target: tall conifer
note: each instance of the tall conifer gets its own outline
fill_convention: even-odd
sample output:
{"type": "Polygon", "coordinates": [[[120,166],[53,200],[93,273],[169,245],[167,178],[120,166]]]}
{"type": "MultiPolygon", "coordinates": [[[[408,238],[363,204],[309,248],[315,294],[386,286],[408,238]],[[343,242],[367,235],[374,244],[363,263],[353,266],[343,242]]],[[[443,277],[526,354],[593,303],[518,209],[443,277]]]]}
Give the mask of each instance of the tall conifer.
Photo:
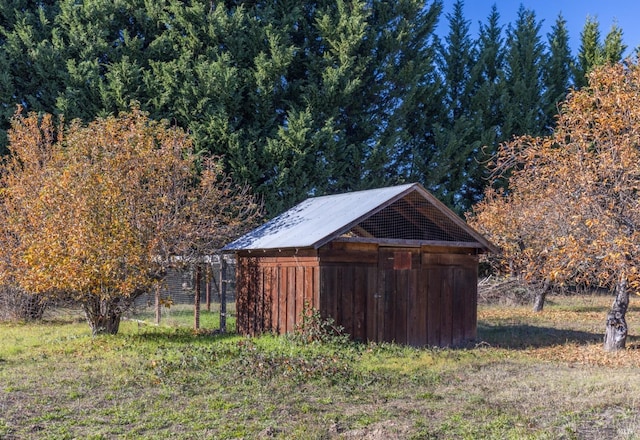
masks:
{"type": "Polygon", "coordinates": [[[603,54],[604,62],[612,65],[621,61],[627,47],[623,42],[623,31],[615,22],[604,39],[603,54]]]}
{"type": "Polygon", "coordinates": [[[371,44],[369,49],[374,55],[370,76],[371,82],[377,84],[376,97],[372,102],[369,112],[380,115],[377,125],[375,140],[371,145],[373,163],[369,167],[372,171],[378,169],[383,172],[369,172],[367,178],[371,185],[379,186],[387,182],[419,181],[427,185],[429,177],[423,166],[434,161],[437,153],[434,125],[443,119],[443,88],[435,63],[437,52],[434,31],[442,9],[442,2],[437,0],[425,7],[424,1],[404,0],[397,2],[374,2],[373,17],[383,17],[371,31],[371,44]]]}
{"type": "Polygon", "coordinates": [[[558,104],[564,100],[572,83],[572,74],[573,58],[571,54],[569,43],[569,37],[566,25],[566,20],[559,14],[548,36],[548,44],[546,62],[544,73],[544,87],[543,102],[545,118],[544,131],[549,132],[555,125],[555,117],[558,113],[558,104]]]}
{"type": "Polygon", "coordinates": [[[500,18],[497,8],[493,5],[485,23],[480,23],[480,31],[476,46],[477,53],[476,57],[477,61],[472,71],[473,89],[472,101],[473,113],[481,126],[480,142],[489,157],[497,144],[505,140],[502,128],[504,119],[501,101],[504,85],[505,51],[505,43],[502,35],[503,29],[499,22],[500,18]]]}
{"type": "Polygon", "coordinates": [[[480,150],[479,135],[479,127],[471,105],[473,94],[472,70],[476,64],[475,53],[469,31],[470,22],[465,19],[463,11],[464,1],[458,0],[454,3],[452,13],[446,15],[450,29],[440,46],[438,62],[443,79],[444,98],[443,105],[445,112],[442,123],[438,124],[435,140],[438,153],[432,163],[426,164],[426,185],[450,206],[462,212],[466,211],[475,201],[475,191],[480,166],[476,156],[480,150]]]}
{"type": "Polygon", "coordinates": [[[614,23],[602,43],[598,19],[591,17],[587,17],[581,33],[581,44],[578,51],[575,79],[576,87],[581,88],[587,84],[587,76],[594,67],[606,64],[613,64],[622,61],[623,55],[627,47],[622,41],[623,31],[618,25],[614,23]]]}
{"type": "Polygon", "coordinates": [[[595,66],[602,64],[604,58],[602,44],[600,40],[600,34],[598,19],[588,16],[586,20],[580,35],[580,46],[578,50],[577,61],[575,75],[575,84],[577,88],[583,88],[587,83],[587,76],[595,66]]]}
{"type": "Polygon", "coordinates": [[[505,112],[505,122],[503,128],[503,134],[508,140],[511,136],[524,134],[537,135],[542,134],[545,123],[542,101],[543,84],[542,79],[542,67],[545,62],[544,46],[541,40],[540,33],[541,25],[536,19],[535,12],[525,8],[521,4],[515,24],[509,26],[507,32],[507,48],[505,70],[505,87],[502,104],[505,112]]]}
{"type": "Polygon", "coordinates": [[[36,2],[22,0],[4,1],[0,10],[0,97],[2,104],[0,108],[0,151],[4,151],[7,142],[6,131],[10,125],[10,120],[18,104],[29,111],[43,111],[52,112],[58,95],[63,88],[66,80],[64,47],[54,29],[54,22],[59,10],[57,2],[51,0],[36,2]]]}

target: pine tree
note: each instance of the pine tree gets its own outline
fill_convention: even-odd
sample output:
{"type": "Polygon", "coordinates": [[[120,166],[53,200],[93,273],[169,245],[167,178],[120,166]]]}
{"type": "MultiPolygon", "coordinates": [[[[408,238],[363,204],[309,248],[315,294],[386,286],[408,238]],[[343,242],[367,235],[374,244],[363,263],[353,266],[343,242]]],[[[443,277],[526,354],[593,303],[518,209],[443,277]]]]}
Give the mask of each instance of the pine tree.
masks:
{"type": "Polygon", "coordinates": [[[454,2],[453,13],[446,15],[449,23],[449,31],[445,38],[445,44],[440,46],[438,62],[443,78],[444,99],[443,104],[446,114],[435,135],[437,153],[436,160],[427,166],[427,186],[449,205],[460,212],[464,212],[476,201],[474,191],[477,185],[476,181],[481,173],[478,169],[480,165],[476,159],[480,149],[478,134],[480,130],[472,110],[472,71],[477,62],[474,58],[473,44],[469,32],[469,21],[464,18],[463,9],[465,3],[461,0],[454,2]]]}
{"type": "Polygon", "coordinates": [[[481,144],[486,152],[486,157],[490,157],[499,143],[505,140],[502,127],[504,120],[501,100],[504,86],[505,47],[502,35],[503,28],[499,25],[500,16],[495,5],[491,9],[486,24],[480,24],[480,31],[476,46],[477,53],[476,57],[477,61],[472,72],[473,89],[472,102],[473,113],[475,118],[479,123],[482,131],[480,135],[481,144]]]}
{"type": "Polygon", "coordinates": [[[0,108],[0,150],[4,151],[7,144],[6,131],[10,126],[10,121],[18,104],[28,111],[51,111],[55,106],[55,101],[66,80],[64,64],[64,48],[54,30],[54,19],[58,13],[57,1],[30,2],[25,0],[4,1],[0,10],[0,98],[3,104],[0,108]]]}
{"type": "Polygon", "coordinates": [[[614,23],[609,32],[605,37],[603,49],[603,62],[612,65],[621,61],[624,53],[627,47],[623,42],[623,31],[618,25],[614,23]]]}
{"type": "Polygon", "coordinates": [[[572,71],[573,61],[569,44],[569,37],[566,25],[566,21],[560,13],[548,36],[548,49],[546,65],[544,71],[544,84],[543,105],[545,117],[545,122],[544,126],[545,132],[549,132],[555,125],[555,118],[558,113],[558,104],[564,100],[572,83],[572,71]]]}
{"type": "Polygon", "coordinates": [[[545,120],[542,102],[543,83],[542,78],[542,67],[545,62],[544,46],[541,41],[540,32],[541,24],[536,21],[535,13],[521,6],[514,26],[510,25],[507,31],[507,45],[505,87],[503,98],[503,103],[505,114],[505,123],[503,127],[503,134],[508,140],[511,136],[524,134],[537,135],[543,132],[545,120]]]}
{"type": "Polygon", "coordinates": [[[575,84],[577,88],[583,88],[587,83],[587,76],[594,67],[602,64],[604,55],[600,38],[599,22],[594,18],[588,16],[580,35],[580,46],[578,52],[575,75],[575,84]]]}

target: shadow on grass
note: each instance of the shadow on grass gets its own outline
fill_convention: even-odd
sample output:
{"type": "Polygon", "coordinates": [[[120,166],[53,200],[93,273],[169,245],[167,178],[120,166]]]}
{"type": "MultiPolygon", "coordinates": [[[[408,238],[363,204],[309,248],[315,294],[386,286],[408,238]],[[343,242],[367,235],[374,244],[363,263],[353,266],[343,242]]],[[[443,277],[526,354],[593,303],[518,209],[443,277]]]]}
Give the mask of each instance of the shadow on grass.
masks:
{"type": "Polygon", "coordinates": [[[492,346],[513,349],[518,349],[548,347],[563,344],[589,344],[602,342],[603,334],[580,331],[537,326],[525,324],[503,325],[495,325],[478,323],[478,340],[488,344],[492,346]]]}
{"type": "Polygon", "coordinates": [[[239,336],[236,332],[231,332],[221,333],[218,331],[208,331],[194,332],[193,330],[185,329],[175,329],[172,331],[151,331],[138,333],[130,336],[142,341],[146,341],[156,343],[182,343],[205,342],[219,342],[236,338],[239,336]]]}
{"type": "MultiPolygon", "coordinates": [[[[610,310],[610,306],[594,305],[572,305],[564,307],[566,310],[577,313],[602,313],[604,317],[609,310],[610,310]]],[[[627,312],[631,314],[640,313],[640,305],[629,305],[627,312]]],[[[546,302],[544,306],[555,305],[550,302],[546,302]]]]}

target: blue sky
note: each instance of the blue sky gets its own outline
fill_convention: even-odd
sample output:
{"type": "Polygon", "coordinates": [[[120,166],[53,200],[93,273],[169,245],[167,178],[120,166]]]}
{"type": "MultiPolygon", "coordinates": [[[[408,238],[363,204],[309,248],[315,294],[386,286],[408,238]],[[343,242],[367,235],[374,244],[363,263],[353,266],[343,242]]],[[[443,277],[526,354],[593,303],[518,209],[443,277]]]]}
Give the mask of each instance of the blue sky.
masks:
{"type": "MultiPolygon", "coordinates": [[[[615,22],[623,31],[623,40],[627,47],[626,55],[630,55],[635,47],[640,46],[640,0],[634,0],[479,0],[465,0],[464,9],[464,15],[471,25],[470,30],[473,38],[477,37],[478,27],[478,22],[485,23],[493,4],[495,4],[500,15],[500,23],[506,28],[507,23],[514,23],[517,16],[518,9],[521,3],[525,8],[534,10],[538,21],[543,20],[541,32],[542,37],[546,42],[546,37],[560,12],[566,20],[573,54],[576,55],[580,42],[580,33],[588,16],[595,17],[599,22],[602,41],[615,22]]],[[[448,21],[445,14],[451,13],[455,0],[444,0],[444,9],[438,26],[438,33],[442,35],[447,33],[448,21]]]]}

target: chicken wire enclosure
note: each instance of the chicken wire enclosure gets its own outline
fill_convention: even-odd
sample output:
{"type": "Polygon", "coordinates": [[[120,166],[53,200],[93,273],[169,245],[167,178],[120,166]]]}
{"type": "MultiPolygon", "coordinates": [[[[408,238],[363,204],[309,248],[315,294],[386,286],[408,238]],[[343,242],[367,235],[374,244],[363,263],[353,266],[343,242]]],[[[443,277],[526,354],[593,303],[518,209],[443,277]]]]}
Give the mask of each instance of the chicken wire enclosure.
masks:
{"type": "MultiPolygon", "coordinates": [[[[214,303],[219,303],[221,298],[221,282],[226,284],[226,301],[231,302],[235,301],[235,260],[229,256],[222,257],[217,254],[206,258],[201,266],[202,270],[200,281],[200,300],[203,305],[206,301],[208,292],[210,301],[214,303]],[[222,258],[224,258],[226,265],[224,277],[222,275],[222,258]]],[[[160,285],[159,298],[163,305],[194,305],[196,287],[196,272],[194,264],[170,268],[160,285]]],[[[155,306],[156,292],[150,292],[136,300],[135,306],[138,311],[155,306]]]]}
{"type": "Polygon", "coordinates": [[[466,230],[454,223],[436,206],[416,192],[412,192],[401,198],[360,222],[344,236],[383,239],[396,239],[426,241],[465,242],[471,242],[475,240],[466,230]]]}

